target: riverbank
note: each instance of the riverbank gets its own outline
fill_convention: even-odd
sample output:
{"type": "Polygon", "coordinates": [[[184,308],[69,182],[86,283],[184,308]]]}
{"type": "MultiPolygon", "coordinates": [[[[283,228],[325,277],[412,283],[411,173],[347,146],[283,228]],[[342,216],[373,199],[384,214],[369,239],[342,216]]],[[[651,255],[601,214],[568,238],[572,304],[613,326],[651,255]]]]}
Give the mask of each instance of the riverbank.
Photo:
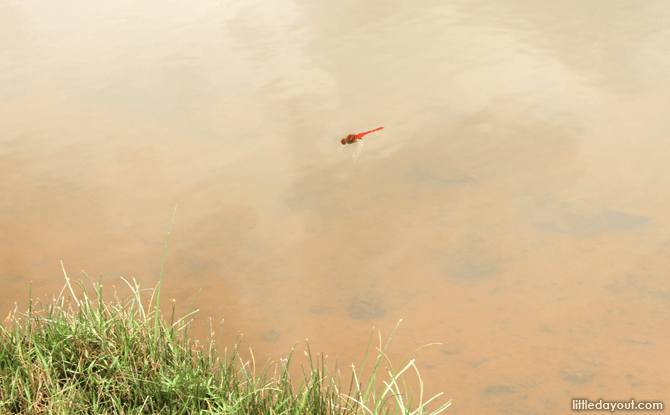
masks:
{"type": "MultiPolygon", "coordinates": [[[[126,281],[132,292],[129,297],[105,303],[102,297],[102,283],[89,280],[93,291],[90,295],[82,282],[71,283],[67,276],[62,292],[48,304],[30,301],[28,312],[22,313],[15,309],[0,326],[0,412],[7,414],[335,414],[438,414],[449,406],[449,402],[432,411],[427,410],[422,391],[416,397],[406,388],[403,376],[413,372],[419,377],[411,355],[394,370],[385,353],[386,347],[379,346],[372,374],[365,382],[360,377],[364,366],[343,386],[337,367],[330,369],[320,353],[313,357],[307,344],[307,365],[303,368],[304,378],[297,381],[288,375],[293,352],[285,359],[256,368],[254,360],[244,362],[239,353],[239,344],[221,356],[212,337],[204,344],[188,338],[189,325],[196,311],[190,312],[180,319],[175,320],[174,303],[169,320],[160,315],[160,283],[151,293],[147,303],[139,284],[126,281]],[[391,369],[387,377],[377,371],[381,363],[391,369]]],[[[371,352],[372,335],[365,357],[371,352]]]]}

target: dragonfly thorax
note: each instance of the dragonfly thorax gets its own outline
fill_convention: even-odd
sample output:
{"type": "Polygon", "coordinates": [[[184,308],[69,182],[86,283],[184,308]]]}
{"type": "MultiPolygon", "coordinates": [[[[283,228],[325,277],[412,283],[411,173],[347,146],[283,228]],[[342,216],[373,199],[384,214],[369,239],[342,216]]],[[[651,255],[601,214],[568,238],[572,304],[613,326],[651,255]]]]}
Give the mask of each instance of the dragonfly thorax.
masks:
{"type": "Polygon", "coordinates": [[[346,138],[342,139],[341,142],[342,145],[351,144],[355,142],[357,140],[362,139],[362,138],[355,134],[349,134],[346,138]]]}

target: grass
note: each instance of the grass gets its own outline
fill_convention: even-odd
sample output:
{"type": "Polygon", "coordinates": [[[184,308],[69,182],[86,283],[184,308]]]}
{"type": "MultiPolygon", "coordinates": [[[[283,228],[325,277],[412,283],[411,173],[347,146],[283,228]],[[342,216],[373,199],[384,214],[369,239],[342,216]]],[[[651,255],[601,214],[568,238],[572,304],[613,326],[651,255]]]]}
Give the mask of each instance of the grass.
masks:
{"type": "Polygon", "coordinates": [[[66,283],[58,297],[49,302],[33,302],[31,293],[27,313],[21,313],[15,308],[0,326],[0,413],[5,414],[363,414],[401,414],[412,415],[437,414],[449,407],[451,400],[431,412],[425,407],[439,395],[424,401],[422,380],[412,358],[419,348],[394,369],[386,352],[394,331],[384,346],[379,334],[379,345],[371,374],[365,383],[360,379],[371,348],[374,331],[371,335],[361,371],[353,373],[345,394],[337,363],[331,372],[323,355],[313,356],[307,343],[307,363],[303,368],[300,381],[290,378],[289,369],[295,347],[286,359],[264,365],[257,376],[255,360],[243,362],[238,342],[230,353],[218,354],[210,320],[209,339],[202,344],[189,338],[188,331],[196,310],[175,321],[174,302],[170,318],[165,320],[159,312],[161,275],[158,286],[151,293],[147,306],[143,306],[140,284],[124,280],[131,290],[131,295],[122,300],[114,293],[114,301],[104,302],[101,280],[95,283],[87,276],[94,294],[90,295],[81,281],[71,284],[63,266],[66,283]],[[415,397],[403,378],[409,372],[416,372],[420,384],[419,396],[415,397]],[[386,373],[382,375],[381,364],[387,364],[386,373]]]}

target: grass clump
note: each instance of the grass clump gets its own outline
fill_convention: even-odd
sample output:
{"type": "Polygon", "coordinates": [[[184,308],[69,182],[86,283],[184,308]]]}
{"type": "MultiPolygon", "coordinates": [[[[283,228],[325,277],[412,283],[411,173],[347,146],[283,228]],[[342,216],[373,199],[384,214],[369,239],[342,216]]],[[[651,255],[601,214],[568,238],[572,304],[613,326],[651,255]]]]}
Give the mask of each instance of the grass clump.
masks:
{"type": "Polygon", "coordinates": [[[94,294],[90,296],[82,282],[73,283],[82,291],[78,297],[64,269],[66,283],[58,297],[49,302],[33,304],[32,289],[27,313],[21,313],[15,308],[0,326],[0,414],[259,414],[398,414],[413,415],[438,414],[450,405],[450,401],[431,412],[425,408],[436,396],[423,402],[423,385],[419,375],[420,393],[417,402],[402,377],[410,369],[417,370],[411,355],[395,370],[392,365],[381,342],[371,376],[365,383],[360,380],[372,341],[371,335],[361,372],[354,371],[346,393],[342,389],[340,369],[329,370],[324,357],[318,354],[314,360],[307,343],[307,366],[303,366],[303,376],[298,383],[288,374],[293,350],[286,359],[264,365],[257,376],[254,358],[245,363],[239,354],[239,341],[230,353],[218,354],[210,322],[208,341],[202,344],[189,338],[188,332],[195,310],[175,321],[174,301],[170,318],[165,320],[159,312],[160,284],[153,290],[147,308],[142,304],[140,284],[127,282],[132,294],[123,300],[114,293],[114,301],[103,302],[101,281],[90,281],[94,294]],[[388,364],[387,378],[377,385],[381,362],[388,364]],[[69,296],[62,295],[67,288],[69,296]]]}
{"type": "MultiPolygon", "coordinates": [[[[80,281],[76,283],[82,293],[77,297],[67,277],[65,288],[72,294],[66,299],[62,293],[48,304],[30,302],[28,313],[19,313],[15,308],[0,326],[0,413],[7,414],[398,414],[427,414],[422,392],[415,403],[402,377],[408,369],[416,370],[413,360],[405,360],[397,370],[393,368],[386,354],[388,343],[382,348],[381,342],[370,378],[364,384],[355,369],[347,393],[343,393],[339,369],[329,370],[322,355],[313,358],[307,344],[307,367],[303,367],[303,377],[297,386],[289,374],[291,356],[273,364],[265,364],[257,376],[254,361],[242,362],[238,343],[230,354],[219,355],[211,336],[205,345],[189,339],[188,328],[193,311],[175,322],[174,303],[169,321],[160,317],[155,306],[148,314],[141,302],[139,285],[130,285],[133,294],[124,300],[118,298],[106,304],[102,301],[102,284],[94,282],[95,295],[91,298],[80,281]],[[389,365],[388,378],[377,385],[380,364],[384,361],[389,365]]],[[[430,413],[437,414],[449,406],[449,402],[430,413]]]]}

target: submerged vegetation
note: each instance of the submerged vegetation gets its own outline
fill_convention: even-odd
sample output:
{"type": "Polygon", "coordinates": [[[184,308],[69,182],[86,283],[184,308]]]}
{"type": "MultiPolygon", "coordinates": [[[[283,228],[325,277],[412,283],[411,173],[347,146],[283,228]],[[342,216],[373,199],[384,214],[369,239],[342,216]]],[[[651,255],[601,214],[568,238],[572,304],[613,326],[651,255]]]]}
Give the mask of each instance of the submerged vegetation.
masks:
{"type": "Polygon", "coordinates": [[[337,365],[330,371],[323,355],[313,356],[307,344],[307,366],[302,367],[303,376],[299,381],[290,377],[289,371],[293,350],[286,359],[264,365],[257,376],[254,358],[244,363],[239,351],[239,341],[230,353],[219,354],[212,336],[211,319],[209,340],[202,344],[189,338],[188,332],[195,310],[175,321],[174,302],[170,319],[163,318],[160,313],[160,284],[153,290],[147,306],[143,305],[139,283],[125,281],[133,293],[123,300],[114,293],[114,301],[103,302],[101,281],[91,283],[94,293],[90,295],[81,281],[73,284],[82,291],[77,295],[66,274],[66,283],[58,297],[48,303],[32,302],[32,290],[27,313],[21,313],[15,308],[0,326],[0,413],[11,414],[389,414],[439,414],[450,405],[450,401],[429,412],[425,406],[440,395],[424,401],[421,377],[419,396],[415,398],[403,378],[408,372],[419,373],[410,355],[397,369],[392,366],[380,337],[376,361],[366,382],[361,379],[372,341],[371,335],[361,372],[354,371],[345,391],[337,365]],[[380,366],[386,363],[388,378],[382,378],[380,366]]]}

